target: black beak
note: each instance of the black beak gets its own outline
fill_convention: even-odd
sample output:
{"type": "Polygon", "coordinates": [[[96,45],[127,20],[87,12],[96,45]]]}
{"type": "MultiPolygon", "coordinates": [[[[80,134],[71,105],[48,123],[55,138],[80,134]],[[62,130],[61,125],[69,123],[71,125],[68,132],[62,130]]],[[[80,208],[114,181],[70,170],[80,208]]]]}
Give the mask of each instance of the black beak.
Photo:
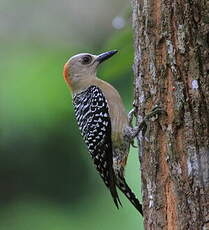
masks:
{"type": "Polygon", "coordinates": [[[104,61],[108,59],[118,52],[117,50],[114,50],[110,51],[100,54],[96,59],[97,62],[102,63],[104,61]]]}

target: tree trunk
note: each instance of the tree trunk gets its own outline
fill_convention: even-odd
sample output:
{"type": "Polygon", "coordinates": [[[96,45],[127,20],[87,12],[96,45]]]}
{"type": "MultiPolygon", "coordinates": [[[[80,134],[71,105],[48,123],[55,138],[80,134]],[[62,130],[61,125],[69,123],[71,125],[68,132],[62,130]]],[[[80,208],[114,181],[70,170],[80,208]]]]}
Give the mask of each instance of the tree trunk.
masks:
{"type": "Polygon", "coordinates": [[[132,0],[133,14],[133,22],[135,50],[134,70],[135,74],[135,104],[138,122],[156,106],[161,106],[167,113],[158,116],[157,120],[150,121],[145,135],[140,134],[138,138],[140,142],[140,157],[142,176],[142,187],[144,214],[144,223],[145,229],[192,230],[204,230],[209,229],[209,0],[132,0]]]}

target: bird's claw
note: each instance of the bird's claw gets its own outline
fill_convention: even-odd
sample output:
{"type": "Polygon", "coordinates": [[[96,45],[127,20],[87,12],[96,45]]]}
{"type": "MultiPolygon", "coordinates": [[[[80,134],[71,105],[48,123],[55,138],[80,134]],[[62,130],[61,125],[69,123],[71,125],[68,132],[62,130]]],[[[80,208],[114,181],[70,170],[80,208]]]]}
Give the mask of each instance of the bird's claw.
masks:
{"type": "Polygon", "coordinates": [[[142,135],[144,136],[146,132],[147,128],[147,122],[152,118],[157,115],[164,113],[166,114],[166,111],[162,108],[158,106],[154,108],[154,110],[153,108],[151,112],[146,115],[145,116],[141,123],[135,128],[133,128],[134,132],[133,130],[133,138],[135,138],[138,134],[141,130],[142,131],[142,135]]]}
{"type": "Polygon", "coordinates": [[[142,136],[146,136],[145,135],[147,128],[147,122],[152,118],[157,115],[164,113],[166,114],[165,110],[162,108],[158,106],[154,108],[153,108],[151,112],[146,115],[145,116],[141,123],[140,121],[139,126],[133,127],[132,123],[133,119],[133,116],[135,116],[136,110],[134,109],[131,110],[128,115],[129,129],[127,129],[127,134],[126,134],[130,142],[130,144],[134,147],[138,147],[134,145],[134,138],[138,135],[141,130],[142,132],[142,136]]]}

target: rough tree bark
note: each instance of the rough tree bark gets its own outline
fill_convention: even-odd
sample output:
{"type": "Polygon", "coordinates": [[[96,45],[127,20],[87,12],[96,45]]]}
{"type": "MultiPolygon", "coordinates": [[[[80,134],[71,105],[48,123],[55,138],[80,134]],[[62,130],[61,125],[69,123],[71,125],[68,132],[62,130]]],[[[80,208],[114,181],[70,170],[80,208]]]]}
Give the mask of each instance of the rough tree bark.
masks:
{"type": "Polygon", "coordinates": [[[135,104],[138,122],[157,105],[163,107],[168,115],[160,115],[156,121],[150,121],[145,136],[139,135],[140,143],[140,157],[142,176],[142,188],[144,212],[144,223],[145,229],[194,230],[204,230],[209,229],[209,1],[203,0],[132,0],[133,14],[133,23],[135,50],[134,70],[135,74],[135,104]]]}

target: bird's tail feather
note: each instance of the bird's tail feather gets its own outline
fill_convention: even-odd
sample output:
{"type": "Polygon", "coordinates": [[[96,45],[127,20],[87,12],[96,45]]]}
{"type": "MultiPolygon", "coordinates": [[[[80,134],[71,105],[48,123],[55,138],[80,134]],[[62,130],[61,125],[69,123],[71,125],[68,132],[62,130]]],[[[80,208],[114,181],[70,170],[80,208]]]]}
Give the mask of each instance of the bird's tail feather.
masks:
{"type": "Polygon", "coordinates": [[[110,191],[114,202],[117,208],[118,209],[119,209],[119,205],[122,206],[122,205],[117,192],[116,187],[113,189],[110,188],[110,191]]]}
{"type": "Polygon", "coordinates": [[[142,205],[139,201],[126,182],[125,179],[120,177],[118,184],[118,187],[124,194],[128,199],[134,206],[139,212],[143,217],[143,214],[142,205]]]}
{"type": "Polygon", "coordinates": [[[110,180],[109,189],[111,193],[113,200],[117,208],[118,209],[119,209],[119,205],[122,206],[122,204],[119,198],[117,190],[115,180],[116,182],[116,179],[113,173],[110,174],[112,175],[110,180]]]}

